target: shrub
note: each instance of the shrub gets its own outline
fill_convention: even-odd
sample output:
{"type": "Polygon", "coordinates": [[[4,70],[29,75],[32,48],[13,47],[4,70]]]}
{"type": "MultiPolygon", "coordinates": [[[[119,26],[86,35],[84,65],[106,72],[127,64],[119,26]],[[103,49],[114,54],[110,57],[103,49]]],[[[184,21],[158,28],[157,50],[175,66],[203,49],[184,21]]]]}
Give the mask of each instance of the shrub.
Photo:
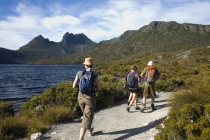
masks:
{"type": "Polygon", "coordinates": [[[125,94],[124,87],[123,89],[124,83],[123,79],[120,79],[116,77],[114,77],[108,74],[105,75],[99,77],[100,84],[101,82],[102,87],[101,91],[100,91],[96,93],[96,97],[97,103],[96,101],[97,107],[97,109],[114,105],[115,102],[120,100],[124,99],[126,95],[125,94]]]}
{"type": "Polygon", "coordinates": [[[12,104],[9,102],[0,101],[0,118],[11,116],[14,116],[14,113],[13,104],[12,104]]]}
{"type": "Polygon", "coordinates": [[[209,110],[210,103],[209,105],[204,106],[195,102],[191,104],[186,104],[182,107],[178,109],[171,109],[166,120],[165,119],[163,123],[164,127],[160,125],[156,127],[160,132],[155,136],[155,140],[162,140],[181,139],[187,139],[191,140],[196,139],[202,139],[209,138],[209,134],[210,126],[209,119],[206,114],[209,110]]]}
{"type": "Polygon", "coordinates": [[[171,81],[162,80],[158,80],[155,85],[156,90],[158,91],[162,91],[169,92],[174,90],[176,88],[172,85],[171,81]]]}
{"type": "Polygon", "coordinates": [[[68,81],[64,82],[62,82],[57,85],[58,86],[53,86],[45,90],[41,95],[37,95],[33,97],[28,101],[23,104],[21,108],[21,114],[34,115],[41,115],[45,110],[46,106],[52,106],[50,107],[61,106],[66,106],[76,112],[78,110],[77,95],[77,90],[72,88],[72,82],[68,81]]]}
{"type": "Polygon", "coordinates": [[[210,86],[209,88],[210,81],[207,79],[200,79],[202,80],[198,83],[190,87],[190,90],[186,90],[178,92],[179,93],[174,93],[170,99],[171,110],[170,110],[168,114],[168,118],[163,122],[164,128],[160,125],[156,127],[160,132],[155,136],[155,140],[160,140],[181,139],[187,139],[191,140],[198,139],[208,139],[210,135],[209,133],[210,131],[210,86]]]}

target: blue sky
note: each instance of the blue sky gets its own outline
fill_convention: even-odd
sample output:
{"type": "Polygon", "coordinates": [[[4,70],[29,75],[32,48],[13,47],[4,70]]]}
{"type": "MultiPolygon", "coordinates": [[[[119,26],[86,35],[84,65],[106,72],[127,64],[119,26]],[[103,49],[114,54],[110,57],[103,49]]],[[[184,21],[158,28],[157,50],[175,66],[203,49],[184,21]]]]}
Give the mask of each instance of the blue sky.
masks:
{"type": "Polygon", "coordinates": [[[84,33],[89,38],[97,43],[103,40],[108,40],[119,36],[128,30],[137,30],[143,26],[148,24],[152,21],[175,21],[179,23],[193,23],[197,24],[210,25],[210,0],[0,0],[0,47],[12,50],[16,50],[30,41],[35,37],[41,34],[45,38],[47,38],[51,41],[60,42],[64,34],[67,32],[75,34],[84,33]]]}

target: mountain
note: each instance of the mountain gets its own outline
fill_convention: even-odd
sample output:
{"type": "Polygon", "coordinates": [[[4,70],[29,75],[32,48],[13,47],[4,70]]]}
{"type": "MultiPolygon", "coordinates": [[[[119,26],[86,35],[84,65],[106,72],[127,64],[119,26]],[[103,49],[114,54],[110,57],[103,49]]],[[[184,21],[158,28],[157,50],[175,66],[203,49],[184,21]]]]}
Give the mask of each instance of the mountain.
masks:
{"type": "Polygon", "coordinates": [[[196,47],[205,46],[210,46],[210,25],[202,25],[198,24],[186,23],[181,24],[174,21],[165,22],[163,21],[152,21],[152,22],[144,26],[137,30],[133,30],[125,31],[122,35],[117,38],[115,38],[108,40],[102,41],[97,44],[87,51],[79,53],[75,55],[71,55],[57,59],[44,60],[36,62],[37,63],[68,63],[81,63],[84,59],[86,57],[90,56],[94,58],[96,64],[99,63],[107,63],[115,61],[130,59],[139,57],[140,58],[152,54],[156,54],[160,52],[169,52],[176,51],[182,49],[188,49],[196,47]]]}
{"type": "Polygon", "coordinates": [[[196,47],[205,46],[210,46],[210,25],[203,25],[199,24],[185,23],[181,24],[174,21],[164,22],[166,21],[153,21],[148,24],[142,27],[137,30],[130,30],[126,31],[118,37],[96,43],[92,41],[87,37],[83,34],[79,34],[65,33],[62,40],[60,42],[56,42],[50,41],[41,35],[37,36],[31,41],[27,44],[21,47],[17,52],[21,54],[21,58],[15,59],[14,58],[15,62],[41,64],[69,64],[82,63],[84,60],[84,58],[89,56],[93,57],[95,63],[108,63],[110,62],[128,60],[126,59],[140,58],[152,54],[156,54],[160,52],[169,52],[176,51],[182,49],[188,49],[196,47]]]}
{"type": "Polygon", "coordinates": [[[15,52],[15,51],[3,48],[0,48],[0,64],[18,64],[19,59],[23,58],[23,55],[21,53],[15,52]]]}
{"type": "Polygon", "coordinates": [[[72,54],[74,54],[88,50],[88,49],[96,44],[96,43],[91,40],[86,36],[83,34],[75,34],[75,35],[71,33],[69,34],[68,32],[64,34],[62,41],[58,42],[49,41],[49,39],[45,38],[41,35],[40,35],[36,37],[27,44],[18,49],[17,52],[21,53],[24,57],[21,61],[22,63],[26,63],[36,61],[40,59],[50,59],[50,58],[66,56],[72,54]]]}

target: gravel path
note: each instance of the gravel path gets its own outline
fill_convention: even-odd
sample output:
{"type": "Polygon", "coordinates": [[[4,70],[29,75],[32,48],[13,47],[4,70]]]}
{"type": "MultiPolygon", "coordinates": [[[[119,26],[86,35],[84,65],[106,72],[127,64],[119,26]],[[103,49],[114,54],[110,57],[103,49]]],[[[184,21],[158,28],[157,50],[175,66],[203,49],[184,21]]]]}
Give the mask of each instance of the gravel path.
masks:
{"type": "MultiPolygon", "coordinates": [[[[130,113],[128,113],[126,109],[127,105],[127,100],[122,101],[116,104],[115,106],[96,112],[95,117],[93,122],[94,130],[93,136],[89,136],[86,131],[85,140],[154,140],[154,136],[159,132],[155,128],[155,126],[162,123],[162,121],[167,115],[169,109],[167,99],[173,93],[157,93],[155,107],[158,109],[153,112],[152,113],[150,107],[151,103],[151,99],[149,97],[147,100],[146,110],[141,114],[139,110],[135,110],[133,105],[130,109],[130,113]]],[[[79,140],[79,134],[81,122],[73,122],[71,123],[61,124],[54,126],[44,135],[45,139],[52,140],[79,140]]],[[[140,97],[137,105],[141,106],[142,99],[140,97]]]]}

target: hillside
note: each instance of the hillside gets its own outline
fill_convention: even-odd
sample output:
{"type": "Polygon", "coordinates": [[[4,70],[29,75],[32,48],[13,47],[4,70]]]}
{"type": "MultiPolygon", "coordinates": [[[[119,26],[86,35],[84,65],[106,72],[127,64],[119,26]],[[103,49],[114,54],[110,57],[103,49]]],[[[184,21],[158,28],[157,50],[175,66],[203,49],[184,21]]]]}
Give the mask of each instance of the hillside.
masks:
{"type": "Polygon", "coordinates": [[[3,48],[0,48],[0,64],[17,64],[19,59],[23,58],[23,55],[20,53],[18,53],[14,51],[3,48]]]}
{"type": "MultiPolygon", "coordinates": [[[[12,56],[11,58],[3,57],[1,63],[20,63],[43,64],[71,64],[82,63],[85,57],[91,56],[95,60],[95,64],[117,62],[135,58],[145,57],[146,56],[156,54],[162,52],[168,52],[177,51],[177,50],[194,48],[202,46],[210,46],[210,25],[202,25],[198,24],[186,23],[181,24],[174,21],[165,22],[163,21],[153,21],[150,23],[142,27],[137,30],[130,30],[126,31],[118,37],[96,43],[91,40],[83,34],[79,34],[65,33],[61,41],[59,42],[54,42],[40,35],[36,37],[28,43],[16,51],[8,51],[7,53],[9,57],[12,56]]],[[[2,56],[3,52],[0,50],[0,56],[2,56]]]]}
{"type": "Polygon", "coordinates": [[[5,51],[1,50],[0,51],[0,56],[3,56],[0,63],[27,63],[39,60],[40,59],[48,59],[58,57],[68,56],[69,55],[74,54],[85,51],[89,49],[96,44],[96,43],[89,39],[86,35],[82,34],[75,34],[75,35],[71,33],[69,35],[68,31],[67,33],[65,33],[61,41],[59,42],[50,41],[48,38],[45,38],[41,35],[39,35],[33,39],[28,43],[25,45],[21,47],[16,51],[12,51],[7,49],[7,55],[3,55],[5,51]],[[8,60],[13,60],[11,61],[8,60]]]}
{"type": "Polygon", "coordinates": [[[85,52],[79,53],[75,55],[70,55],[66,57],[56,58],[57,59],[43,60],[38,61],[35,63],[49,63],[53,64],[58,63],[64,64],[73,63],[81,63],[85,57],[90,56],[94,58],[96,64],[101,63],[112,62],[145,56],[152,54],[156,54],[162,52],[170,52],[182,49],[188,49],[203,46],[210,46],[210,25],[202,25],[187,23],[180,24],[174,21],[166,22],[158,21],[154,21],[147,25],[146,25],[137,30],[129,31],[124,32],[120,37],[100,42],[89,50],[85,52]]]}

